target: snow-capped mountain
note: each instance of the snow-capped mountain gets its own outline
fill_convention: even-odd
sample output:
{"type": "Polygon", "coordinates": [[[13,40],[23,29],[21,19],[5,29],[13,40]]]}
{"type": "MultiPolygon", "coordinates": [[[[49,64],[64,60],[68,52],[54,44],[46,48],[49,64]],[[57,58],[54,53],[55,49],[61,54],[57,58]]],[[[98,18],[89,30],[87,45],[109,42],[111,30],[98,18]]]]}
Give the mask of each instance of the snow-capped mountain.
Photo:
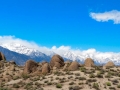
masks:
{"type": "Polygon", "coordinates": [[[114,62],[115,65],[120,65],[120,53],[112,53],[110,52],[106,53],[96,52],[96,51],[88,53],[88,51],[84,51],[86,52],[82,51],[78,53],[73,52],[75,51],[70,51],[66,52],[63,56],[64,57],[71,60],[76,60],[81,63],[84,63],[85,59],[88,58],[92,58],[94,60],[95,64],[99,65],[103,65],[110,61],[114,62]]]}
{"type": "Polygon", "coordinates": [[[50,61],[50,56],[48,56],[45,54],[33,48],[29,48],[23,45],[15,43],[8,43],[4,44],[0,44],[0,46],[9,50],[20,54],[25,55],[29,57],[29,59],[33,59],[37,61],[46,60],[46,61],[50,61]]]}
{"type": "MultiPolygon", "coordinates": [[[[78,50],[66,50],[62,51],[60,47],[59,50],[61,50],[56,52],[56,50],[52,49],[47,50],[45,49],[47,51],[42,50],[41,52],[38,48],[38,50],[33,47],[34,48],[31,48],[27,46],[17,43],[4,43],[0,44],[0,46],[1,46],[5,48],[15,52],[21,54],[28,56],[31,58],[32,58],[37,61],[45,60],[50,61],[50,59],[54,54],[58,54],[62,56],[65,60],[74,60],[72,61],[76,60],[81,63],[84,63],[85,59],[88,58],[92,58],[95,62],[97,64],[102,65],[108,62],[109,61],[113,61],[116,65],[120,65],[120,53],[116,53],[108,52],[105,53],[96,51],[95,49],[90,49],[82,51],[78,50]]],[[[64,50],[64,47],[63,48],[64,50]]]]}
{"type": "Polygon", "coordinates": [[[10,50],[21,54],[29,55],[32,56],[30,55],[35,56],[33,55],[38,56],[44,56],[44,54],[39,51],[34,49],[35,48],[29,48],[23,45],[16,43],[8,43],[4,44],[0,44],[0,46],[1,46],[10,50]]]}

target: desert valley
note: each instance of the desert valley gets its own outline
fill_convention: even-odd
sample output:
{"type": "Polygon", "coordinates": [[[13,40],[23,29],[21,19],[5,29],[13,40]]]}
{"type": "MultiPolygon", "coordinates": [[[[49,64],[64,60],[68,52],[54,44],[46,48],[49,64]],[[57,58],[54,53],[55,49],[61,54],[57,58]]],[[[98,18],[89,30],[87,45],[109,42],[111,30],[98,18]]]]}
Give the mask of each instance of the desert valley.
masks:
{"type": "Polygon", "coordinates": [[[50,62],[45,62],[47,61],[41,62],[36,62],[33,60],[27,60],[24,66],[20,66],[18,65],[12,60],[8,62],[5,57],[3,53],[1,51],[0,56],[0,90],[120,90],[120,68],[119,66],[115,66],[113,62],[109,61],[109,62],[102,66],[96,66],[91,58],[86,58],[84,64],[81,64],[76,61],[69,61],[71,60],[64,61],[64,59],[59,55],[55,55],[51,58],[50,62]]]}

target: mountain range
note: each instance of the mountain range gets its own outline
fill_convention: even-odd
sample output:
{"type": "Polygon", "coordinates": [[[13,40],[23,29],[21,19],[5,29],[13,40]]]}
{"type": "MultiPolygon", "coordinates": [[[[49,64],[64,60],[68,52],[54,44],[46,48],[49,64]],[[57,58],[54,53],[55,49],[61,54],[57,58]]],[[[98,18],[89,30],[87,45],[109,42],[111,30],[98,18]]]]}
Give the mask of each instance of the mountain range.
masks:
{"type": "Polygon", "coordinates": [[[7,43],[7,47],[5,43],[5,45],[1,44],[0,46],[0,50],[3,54],[4,52],[4,54],[6,57],[6,58],[8,61],[13,60],[19,65],[24,65],[27,60],[31,59],[37,61],[35,62],[44,61],[45,60],[49,62],[50,60],[50,56],[45,55],[45,54],[40,52],[40,51],[34,49],[28,48],[22,45],[18,44],[12,44],[8,45],[7,43]]]}
{"type": "MultiPolygon", "coordinates": [[[[24,45],[17,43],[4,43],[6,44],[0,43],[0,51],[4,53],[8,61],[13,60],[18,64],[21,65],[25,65],[23,64],[27,61],[25,60],[31,59],[35,60],[37,62],[43,61],[47,61],[49,62],[51,58],[54,54],[60,54],[58,53],[53,52],[55,51],[50,51],[46,53],[39,51],[41,50],[34,49],[34,47],[32,48],[30,48],[24,45]]],[[[84,63],[84,60],[89,57],[93,59],[95,63],[95,64],[100,65],[102,65],[108,62],[108,61],[112,61],[116,64],[114,65],[120,65],[120,55],[119,53],[114,55],[113,58],[111,53],[106,53],[102,54],[98,52],[97,53],[96,55],[95,52],[96,52],[93,48],[93,50],[84,51],[81,53],[76,53],[72,51],[69,51],[71,50],[65,52],[62,54],[60,55],[66,60],[76,60],[81,63],[84,63]]]]}

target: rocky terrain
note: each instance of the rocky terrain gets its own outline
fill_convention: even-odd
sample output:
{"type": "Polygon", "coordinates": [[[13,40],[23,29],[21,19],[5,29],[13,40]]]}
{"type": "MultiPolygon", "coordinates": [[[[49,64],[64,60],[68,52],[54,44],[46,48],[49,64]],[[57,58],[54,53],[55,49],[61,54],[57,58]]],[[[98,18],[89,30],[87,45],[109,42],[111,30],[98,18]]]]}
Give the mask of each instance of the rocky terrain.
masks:
{"type": "Polygon", "coordinates": [[[19,66],[15,63],[17,62],[11,61],[7,62],[5,57],[3,53],[0,52],[0,90],[120,90],[120,67],[115,65],[114,63],[110,61],[104,65],[102,66],[96,66],[94,62],[91,58],[86,58],[84,64],[81,64],[76,61],[71,62],[70,60],[64,61],[64,59],[59,55],[55,55],[51,58],[50,62],[45,62],[47,61],[41,62],[36,62],[33,60],[27,60],[24,66],[19,66]]]}

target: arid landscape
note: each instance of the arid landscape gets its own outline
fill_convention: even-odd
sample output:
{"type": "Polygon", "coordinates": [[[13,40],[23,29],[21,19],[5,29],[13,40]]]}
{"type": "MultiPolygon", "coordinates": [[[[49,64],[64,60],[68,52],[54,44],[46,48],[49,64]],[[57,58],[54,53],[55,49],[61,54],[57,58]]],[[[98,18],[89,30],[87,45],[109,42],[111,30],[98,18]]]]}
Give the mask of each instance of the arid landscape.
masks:
{"type": "Polygon", "coordinates": [[[120,67],[114,65],[114,63],[110,62],[103,66],[98,66],[94,65],[94,61],[90,58],[88,58],[86,59],[84,64],[83,65],[75,61],[72,62],[68,60],[66,61],[64,61],[62,57],[58,55],[55,55],[51,58],[50,63],[43,61],[45,62],[36,62],[33,60],[28,60],[25,64],[25,66],[19,66],[13,61],[11,61],[7,62],[4,55],[1,52],[0,55],[0,90],[120,90],[120,67]]]}

